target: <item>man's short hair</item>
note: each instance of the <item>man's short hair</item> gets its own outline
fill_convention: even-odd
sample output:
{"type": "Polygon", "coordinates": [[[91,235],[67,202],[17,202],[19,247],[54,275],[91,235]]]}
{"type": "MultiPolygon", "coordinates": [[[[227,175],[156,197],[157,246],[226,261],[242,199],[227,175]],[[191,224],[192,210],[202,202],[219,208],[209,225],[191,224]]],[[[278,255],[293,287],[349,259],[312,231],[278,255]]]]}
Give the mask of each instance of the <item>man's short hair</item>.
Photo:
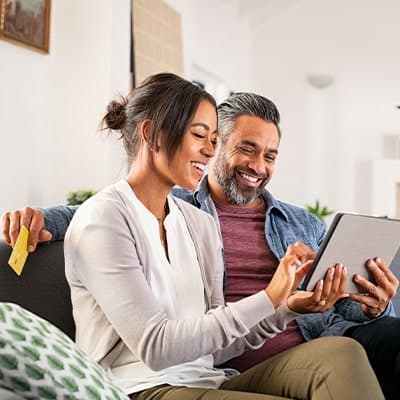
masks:
{"type": "Polygon", "coordinates": [[[280,114],[275,104],[270,100],[260,95],[247,92],[237,92],[218,105],[217,109],[218,115],[218,128],[220,137],[223,143],[225,142],[234,129],[235,123],[238,118],[243,115],[249,115],[261,118],[265,121],[274,123],[278,131],[279,138],[281,138],[281,133],[279,125],[280,119],[280,114]]]}

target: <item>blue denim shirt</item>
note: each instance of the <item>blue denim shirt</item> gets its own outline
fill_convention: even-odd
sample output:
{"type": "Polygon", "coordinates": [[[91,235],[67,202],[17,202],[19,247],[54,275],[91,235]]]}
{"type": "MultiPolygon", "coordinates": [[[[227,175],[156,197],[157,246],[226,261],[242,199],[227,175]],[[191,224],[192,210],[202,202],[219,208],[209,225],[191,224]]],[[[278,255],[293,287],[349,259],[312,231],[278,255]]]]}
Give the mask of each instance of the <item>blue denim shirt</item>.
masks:
{"type": "MultiPolygon", "coordinates": [[[[303,242],[316,251],[321,243],[325,234],[325,227],[319,219],[304,209],[287,203],[282,202],[276,199],[265,189],[262,194],[268,206],[266,211],[265,228],[265,236],[271,250],[279,260],[283,257],[288,246],[298,240],[303,242]]],[[[346,299],[337,302],[333,308],[327,312],[304,314],[296,319],[304,338],[308,340],[322,336],[342,336],[350,327],[368,323],[376,319],[364,314],[359,303],[346,299]]],[[[204,176],[200,182],[198,187],[194,192],[179,188],[173,188],[173,194],[212,215],[220,231],[219,219],[215,206],[208,189],[207,176],[204,176]]],[[[77,207],[58,206],[44,209],[46,227],[53,235],[53,240],[62,240],[71,219],[77,207]]],[[[394,310],[391,303],[381,316],[394,315],[394,310]]]]}

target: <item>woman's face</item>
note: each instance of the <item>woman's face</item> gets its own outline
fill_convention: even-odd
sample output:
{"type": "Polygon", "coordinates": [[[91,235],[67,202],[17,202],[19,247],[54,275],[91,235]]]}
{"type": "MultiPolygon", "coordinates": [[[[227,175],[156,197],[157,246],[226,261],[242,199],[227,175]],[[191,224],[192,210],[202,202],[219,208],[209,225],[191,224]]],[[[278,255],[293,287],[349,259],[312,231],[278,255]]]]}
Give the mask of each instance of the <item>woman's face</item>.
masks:
{"type": "Polygon", "coordinates": [[[195,189],[204,172],[206,166],[210,158],[214,156],[217,139],[217,117],[215,108],[208,100],[202,100],[199,105],[187,131],[186,131],[181,144],[173,155],[169,163],[165,155],[159,155],[163,158],[163,163],[164,176],[169,179],[171,186],[178,185],[184,188],[191,189],[195,189]]]}

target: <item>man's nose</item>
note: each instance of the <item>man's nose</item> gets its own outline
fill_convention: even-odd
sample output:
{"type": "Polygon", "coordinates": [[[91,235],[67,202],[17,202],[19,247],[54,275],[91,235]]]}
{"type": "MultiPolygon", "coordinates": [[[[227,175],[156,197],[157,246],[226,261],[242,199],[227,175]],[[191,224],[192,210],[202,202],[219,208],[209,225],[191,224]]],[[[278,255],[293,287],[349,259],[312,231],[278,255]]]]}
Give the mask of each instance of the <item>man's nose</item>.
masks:
{"type": "Polygon", "coordinates": [[[257,175],[261,175],[265,174],[266,167],[266,163],[264,159],[263,155],[259,155],[261,156],[253,156],[251,159],[248,163],[248,167],[254,171],[257,175]]]}

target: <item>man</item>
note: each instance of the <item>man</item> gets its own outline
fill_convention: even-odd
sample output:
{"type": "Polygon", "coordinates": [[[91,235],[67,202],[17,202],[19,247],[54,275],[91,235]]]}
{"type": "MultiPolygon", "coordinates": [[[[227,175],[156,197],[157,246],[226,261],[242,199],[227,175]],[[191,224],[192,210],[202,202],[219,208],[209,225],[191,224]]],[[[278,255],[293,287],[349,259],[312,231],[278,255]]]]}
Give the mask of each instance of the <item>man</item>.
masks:
{"type": "MultiPolygon", "coordinates": [[[[279,113],[275,105],[269,100],[261,96],[249,93],[235,93],[218,107],[218,125],[220,137],[215,158],[210,162],[208,175],[204,176],[194,193],[178,189],[174,190],[175,194],[211,214],[219,227],[224,246],[224,253],[226,265],[226,301],[232,301],[256,292],[270,280],[288,245],[300,240],[315,250],[319,247],[325,233],[324,225],[315,217],[303,209],[277,200],[265,189],[273,174],[280,142],[279,113]]],[[[241,371],[268,357],[305,341],[322,336],[333,335],[345,335],[355,338],[364,346],[388,400],[398,398],[395,378],[400,377],[400,319],[391,317],[393,310],[390,299],[395,295],[399,282],[382,259],[368,260],[367,266],[376,280],[376,284],[355,275],[354,280],[366,290],[367,295],[351,294],[349,299],[343,299],[334,304],[330,304],[330,293],[338,288],[324,288],[324,302],[332,307],[325,313],[302,315],[281,334],[270,340],[259,350],[248,352],[226,364],[241,371]]],[[[28,208],[4,214],[2,220],[4,237],[10,244],[14,244],[21,224],[28,226],[31,232],[30,250],[33,251],[38,240],[62,239],[75,208],[61,207],[44,210],[45,218],[41,211],[28,208]]],[[[335,269],[331,267],[326,274],[335,274],[335,269]]]]}

